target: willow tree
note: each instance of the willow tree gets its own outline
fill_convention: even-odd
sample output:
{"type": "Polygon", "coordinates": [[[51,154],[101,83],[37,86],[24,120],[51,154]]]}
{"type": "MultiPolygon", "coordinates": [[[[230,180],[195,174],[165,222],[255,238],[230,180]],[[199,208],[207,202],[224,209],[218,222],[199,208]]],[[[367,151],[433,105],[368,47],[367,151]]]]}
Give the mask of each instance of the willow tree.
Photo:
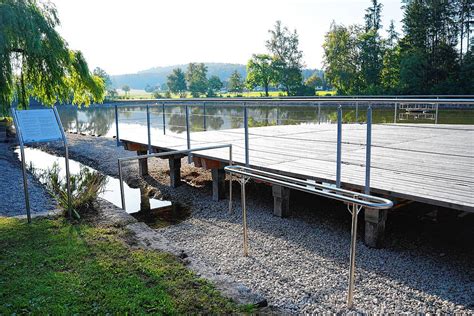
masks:
{"type": "Polygon", "coordinates": [[[5,115],[15,98],[19,106],[24,108],[28,106],[30,96],[47,105],[52,105],[57,102],[89,105],[91,101],[100,103],[105,97],[105,86],[102,79],[91,74],[84,58],[80,51],[70,50],[66,42],[54,28],[60,24],[56,9],[50,2],[41,2],[34,0],[0,0],[0,109],[5,115]]]}

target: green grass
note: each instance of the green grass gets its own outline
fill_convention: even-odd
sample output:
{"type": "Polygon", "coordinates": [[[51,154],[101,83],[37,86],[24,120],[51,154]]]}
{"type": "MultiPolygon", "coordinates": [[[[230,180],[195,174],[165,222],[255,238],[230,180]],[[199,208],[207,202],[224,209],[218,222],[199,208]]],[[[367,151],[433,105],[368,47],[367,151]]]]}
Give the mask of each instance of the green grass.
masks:
{"type": "Polygon", "coordinates": [[[222,297],[216,289],[204,280],[198,278],[173,257],[168,254],[129,248],[122,240],[124,234],[121,230],[92,227],[86,224],[70,224],[63,219],[49,220],[36,218],[30,226],[24,220],[0,218],[0,314],[89,314],[130,313],[134,314],[153,313],[159,314],[232,313],[251,310],[248,306],[238,306],[229,300],[222,297]]]}
{"type": "MultiPolygon", "coordinates": [[[[131,90],[126,98],[131,99],[149,99],[154,98],[152,93],[148,93],[143,90],[131,90]]],[[[256,91],[252,91],[248,92],[238,93],[243,97],[255,98],[264,96],[264,92],[256,91]]],[[[270,91],[269,94],[270,97],[275,97],[284,96],[287,94],[283,91],[270,91]]],[[[326,96],[326,94],[335,95],[337,91],[316,91],[316,96],[326,96]]],[[[220,94],[221,97],[236,97],[237,93],[226,93],[224,94],[220,94]]],[[[179,98],[179,95],[172,94],[172,98],[179,98]]],[[[188,92],[186,98],[191,98],[191,94],[188,92]]],[[[164,92],[160,94],[164,97],[164,92]]]]}

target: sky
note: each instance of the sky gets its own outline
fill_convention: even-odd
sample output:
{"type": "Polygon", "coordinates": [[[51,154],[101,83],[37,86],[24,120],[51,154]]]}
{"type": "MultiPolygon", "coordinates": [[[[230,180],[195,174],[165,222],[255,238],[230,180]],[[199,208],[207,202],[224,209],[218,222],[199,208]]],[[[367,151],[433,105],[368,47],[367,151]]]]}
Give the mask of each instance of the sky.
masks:
{"type": "MultiPolygon", "coordinates": [[[[309,68],[321,68],[323,59],[322,43],[332,21],[346,25],[357,23],[362,24],[365,10],[370,4],[370,0],[243,0],[236,1],[206,0],[77,0],[53,0],[58,12],[61,23],[58,30],[68,43],[71,49],[83,51],[90,68],[101,67],[112,75],[136,72],[158,66],[165,66],[195,62],[217,62],[245,64],[254,53],[266,53],[265,42],[269,37],[268,31],[278,19],[291,30],[296,29],[299,35],[300,48],[303,52],[305,65],[309,68]]],[[[390,20],[394,20],[399,30],[402,17],[401,4],[400,0],[380,0],[383,5],[382,18],[383,28],[387,29],[390,20]]]]}

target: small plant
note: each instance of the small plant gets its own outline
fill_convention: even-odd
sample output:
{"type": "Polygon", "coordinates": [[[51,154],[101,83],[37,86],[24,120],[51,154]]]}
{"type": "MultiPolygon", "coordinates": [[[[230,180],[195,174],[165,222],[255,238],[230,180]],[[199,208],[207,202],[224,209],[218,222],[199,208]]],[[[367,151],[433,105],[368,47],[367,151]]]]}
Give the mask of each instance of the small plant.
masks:
{"type": "MultiPolygon", "coordinates": [[[[100,194],[104,192],[107,181],[106,176],[98,172],[90,171],[88,168],[81,166],[80,173],[70,176],[71,204],[71,210],[74,216],[79,219],[81,214],[82,214],[93,209],[93,203],[100,194]]],[[[37,171],[32,165],[30,169],[35,176],[45,185],[49,193],[58,200],[59,204],[63,209],[68,210],[69,203],[66,179],[60,176],[60,169],[58,164],[54,163],[52,167],[42,172],[37,171]]]]}

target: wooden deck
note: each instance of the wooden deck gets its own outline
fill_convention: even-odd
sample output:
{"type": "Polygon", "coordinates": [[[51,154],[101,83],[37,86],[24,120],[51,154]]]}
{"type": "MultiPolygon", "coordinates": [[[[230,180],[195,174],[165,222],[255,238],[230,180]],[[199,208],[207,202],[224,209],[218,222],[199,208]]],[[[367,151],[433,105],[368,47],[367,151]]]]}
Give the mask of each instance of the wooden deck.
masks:
{"type": "MultiPolygon", "coordinates": [[[[474,125],[383,124],[375,124],[373,128],[372,136],[371,193],[423,202],[465,211],[474,212],[474,125]]],[[[249,128],[250,166],[302,178],[335,183],[336,169],[336,125],[322,124],[320,125],[300,125],[249,128]]],[[[363,189],[365,178],[365,150],[366,126],[359,124],[344,124],[342,135],[342,186],[358,189],[363,189]]],[[[191,132],[191,148],[228,143],[233,145],[234,161],[239,164],[245,164],[244,129],[231,129],[219,131],[191,132]]],[[[152,145],[156,150],[186,149],[186,133],[164,135],[160,129],[152,130],[152,145]]],[[[228,149],[219,149],[199,153],[195,155],[223,161],[228,161],[228,149]]],[[[146,135],[134,135],[131,130],[127,135],[121,134],[122,141],[144,144],[146,148],[147,140],[146,135]]]]}

